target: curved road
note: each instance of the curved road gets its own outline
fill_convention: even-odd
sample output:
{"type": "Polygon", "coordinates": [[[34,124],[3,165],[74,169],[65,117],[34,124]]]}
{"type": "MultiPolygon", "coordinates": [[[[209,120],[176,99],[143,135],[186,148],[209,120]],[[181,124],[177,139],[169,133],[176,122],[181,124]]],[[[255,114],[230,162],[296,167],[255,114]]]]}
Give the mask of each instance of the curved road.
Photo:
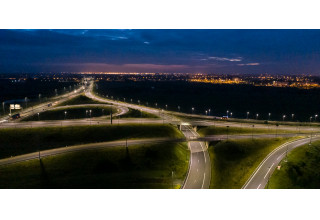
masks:
{"type": "MultiPolygon", "coordinates": [[[[264,189],[268,183],[269,179],[276,168],[281,161],[286,155],[287,153],[296,148],[303,145],[310,143],[310,137],[306,138],[305,138],[289,142],[286,143],[280,146],[273,151],[263,160],[243,186],[242,189],[264,189]]],[[[320,137],[312,137],[312,140],[319,140],[320,138],[320,137]]]]}

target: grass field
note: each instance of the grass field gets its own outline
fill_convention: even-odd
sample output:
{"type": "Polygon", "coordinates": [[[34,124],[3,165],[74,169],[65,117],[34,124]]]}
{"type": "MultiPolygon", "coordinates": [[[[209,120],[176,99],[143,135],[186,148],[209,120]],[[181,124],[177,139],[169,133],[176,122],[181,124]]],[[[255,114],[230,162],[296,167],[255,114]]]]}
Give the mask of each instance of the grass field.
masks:
{"type": "Polygon", "coordinates": [[[211,179],[210,188],[223,189],[237,189],[241,188],[246,181],[261,162],[271,151],[285,142],[294,139],[292,138],[277,138],[273,139],[244,139],[240,140],[226,141],[218,142],[210,144],[209,151],[211,161],[212,171],[211,179]]]}
{"type": "Polygon", "coordinates": [[[129,108],[129,112],[126,113],[126,114],[119,116],[122,118],[160,118],[157,115],[151,114],[147,112],[141,111],[135,109],[129,108]]]}
{"type": "Polygon", "coordinates": [[[90,104],[104,104],[106,103],[102,103],[98,101],[91,99],[86,96],[82,94],[72,99],[66,101],[59,104],[58,106],[73,105],[90,104]]]}
{"type": "Polygon", "coordinates": [[[114,113],[116,112],[116,108],[114,107],[96,107],[92,106],[88,107],[74,107],[70,106],[72,107],[68,107],[60,109],[49,110],[44,112],[40,112],[38,117],[38,113],[33,115],[22,119],[22,121],[28,121],[49,120],[68,120],[73,119],[90,118],[90,110],[92,111],[91,113],[91,117],[98,117],[108,115],[110,115],[111,111],[114,113]],[[66,114],[64,113],[67,112],[66,114]]]}
{"type": "Polygon", "coordinates": [[[209,126],[207,127],[202,127],[198,129],[198,133],[202,136],[214,135],[227,134],[227,133],[231,135],[234,134],[269,134],[273,133],[271,134],[279,133],[277,134],[292,133],[297,133],[297,131],[295,130],[289,130],[277,129],[277,132],[276,129],[274,127],[269,129],[257,128],[238,127],[234,127],[230,126],[228,129],[226,126],[221,127],[215,126],[209,126]]]}
{"type": "Polygon", "coordinates": [[[133,124],[128,125],[101,125],[66,127],[48,127],[36,128],[0,129],[0,158],[2,158],[48,149],[59,147],[81,144],[118,140],[127,138],[130,139],[144,138],[161,137],[181,138],[184,135],[177,129],[171,125],[133,124]]]}
{"type": "Polygon", "coordinates": [[[275,170],[269,181],[268,188],[277,189],[320,189],[320,172],[319,168],[320,160],[320,141],[315,141],[309,147],[309,144],[299,147],[295,149],[288,154],[287,162],[281,161],[281,170],[275,170]]]}
{"type": "Polygon", "coordinates": [[[111,147],[104,149],[83,151],[53,156],[46,157],[39,160],[33,160],[0,167],[0,188],[173,188],[179,188],[183,182],[188,168],[189,151],[186,143],[165,143],[167,144],[141,145],[131,146],[127,149],[124,147],[111,147]]]}

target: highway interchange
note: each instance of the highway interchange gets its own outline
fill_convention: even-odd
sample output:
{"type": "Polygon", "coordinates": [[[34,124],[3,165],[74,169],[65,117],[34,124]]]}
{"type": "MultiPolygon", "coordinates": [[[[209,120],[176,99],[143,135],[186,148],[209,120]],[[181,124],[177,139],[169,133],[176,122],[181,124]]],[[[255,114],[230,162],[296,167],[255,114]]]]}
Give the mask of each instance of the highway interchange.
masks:
{"type": "MultiPolygon", "coordinates": [[[[241,139],[250,137],[265,138],[275,138],[274,134],[244,135],[217,135],[201,138],[198,133],[194,130],[194,126],[208,126],[212,125],[219,126],[250,127],[252,125],[247,123],[225,122],[217,122],[204,117],[204,119],[190,119],[190,114],[185,114],[179,113],[179,116],[187,116],[189,118],[179,117],[171,112],[139,105],[116,101],[100,97],[93,93],[93,81],[88,88],[80,88],[72,92],[62,96],[56,97],[54,101],[46,102],[36,106],[24,110],[20,113],[23,118],[43,111],[57,109],[63,109],[69,106],[56,106],[69,99],[76,97],[84,91],[87,97],[105,104],[80,105],[71,106],[73,107],[96,106],[110,106],[110,104],[117,107],[117,113],[113,116],[119,116],[127,113],[129,108],[135,109],[160,116],[160,119],[151,119],[147,118],[143,119],[122,119],[114,120],[114,123],[170,123],[179,127],[185,138],[177,140],[169,139],[156,139],[128,140],[127,144],[130,145],[145,143],[156,143],[166,141],[187,141],[190,152],[189,168],[182,189],[209,189],[211,178],[211,166],[209,154],[207,148],[207,142],[212,140],[241,139]],[[48,103],[52,103],[53,107],[48,107],[48,103]]],[[[275,169],[288,152],[299,146],[306,144],[310,141],[310,137],[300,139],[281,145],[267,156],[261,163],[243,186],[242,189],[262,189],[266,187],[269,179],[275,169]]],[[[9,164],[37,158],[80,150],[94,149],[113,146],[123,146],[126,144],[122,141],[108,142],[73,146],[54,149],[17,156],[0,160],[0,165],[9,164]]],[[[68,120],[15,122],[4,122],[9,119],[6,117],[0,120],[0,128],[16,127],[14,128],[32,127],[69,126],[99,124],[110,124],[110,120],[100,118],[68,120]]],[[[278,134],[278,136],[289,137],[302,135],[299,127],[299,132],[288,134],[278,134]]],[[[307,133],[303,136],[309,135],[315,129],[310,127],[306,127],[302,130],[307,133]]],[[[281,126],[282,129],[297,131],[298,127],[288,126],[281,126]]],[[[270,129],[270,125],[256,124],[255,128],[265,128],[270,129]]],[[[314,134],[313,140],[320,139],[314,134]]]]}

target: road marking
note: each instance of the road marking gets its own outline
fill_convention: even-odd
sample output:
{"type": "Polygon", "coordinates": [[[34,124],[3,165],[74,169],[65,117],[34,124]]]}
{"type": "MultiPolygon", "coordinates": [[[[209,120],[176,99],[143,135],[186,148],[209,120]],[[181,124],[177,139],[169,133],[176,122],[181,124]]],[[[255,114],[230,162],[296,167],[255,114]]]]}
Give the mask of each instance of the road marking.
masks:
{"type": "Polygon", "coordinates": [[[202,186],[201,188],[203,188],[204,183],[205,179],[205,172],[204,175],[202,186]]]}
{"type": "Polygon", "coordinates": [[[261,185],[262,184],[258,184],[260,185],[256,188],[259,189],[261,185]]]}
{"type": "Polygon", "coordinates": [[[264,177],[264,179],[265,179],[267,175],[270,171],[274,164],[274,163],[270,166],[272,167],[269,167],[268,171],[264,177]]]}
{"type": "Polygon", "coordinates": [[[283,152],[277,159],[278,161],[282,155],[286,153],[287,152],[283,152]]]}

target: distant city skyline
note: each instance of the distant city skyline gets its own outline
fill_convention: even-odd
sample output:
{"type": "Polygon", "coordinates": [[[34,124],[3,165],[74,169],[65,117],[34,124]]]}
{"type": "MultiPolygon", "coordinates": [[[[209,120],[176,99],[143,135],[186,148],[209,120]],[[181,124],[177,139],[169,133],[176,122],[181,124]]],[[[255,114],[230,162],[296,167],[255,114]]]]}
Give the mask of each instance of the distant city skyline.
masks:
{"type": "Polygon", "coordinates": [[[35,72],[164,72],[232,74],[236,73],[259,74],[267,73],[274,74],[307,74],[320,75],[320,30],[174,30],[137,30],[92,30],[77,30],[67,29],[65,30],[0,30],[0,73],[35,72]]]}

